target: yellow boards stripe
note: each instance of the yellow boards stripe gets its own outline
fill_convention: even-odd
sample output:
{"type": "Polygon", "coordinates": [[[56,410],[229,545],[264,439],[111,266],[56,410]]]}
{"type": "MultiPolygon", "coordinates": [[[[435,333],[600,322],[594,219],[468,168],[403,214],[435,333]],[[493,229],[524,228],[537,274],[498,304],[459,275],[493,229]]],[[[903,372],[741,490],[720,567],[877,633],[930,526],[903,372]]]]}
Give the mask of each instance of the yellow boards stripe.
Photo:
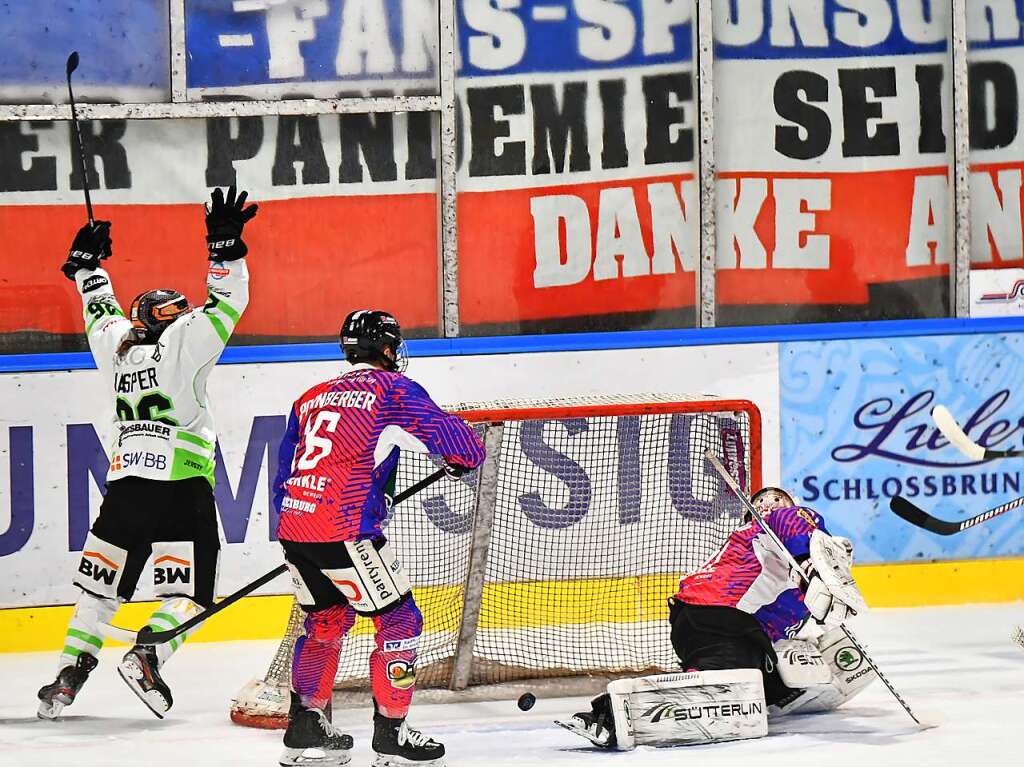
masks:
{"type": "MultiPolygon", "coordinates": [[[[639,577],[487,584],[478,627],[482,629],[514,629],[556,624],[581,624],[594,621],[617,623],[663,620],[667,613],[666,601],[677,589],[678,578],[674,573],[639,577]]],[[[1024,600],[1024,559],[992,559],[972,561],[859,566],[854,568],[857,582],[872,607],[906,607],[1024,600]]],[[[290,595],[246,598],[206,622],[191,641],[219,641],[282,638],[292,604],[290,595]]],[[[73,607],[66,606],[0,609],[0,652],[59,650],[63,645],[73,607]]],[[[463,591],[461,585],[416,588],[414,594],[426,620],[425,632],[458,631],[463,591]]],[[[152,602],[123,605],[113,622],[124,627],[142,627],[158,604],[152,602]]],[[[372,621],[361,617],[352,631],[358,635],[372,632],[372,621]]]]}

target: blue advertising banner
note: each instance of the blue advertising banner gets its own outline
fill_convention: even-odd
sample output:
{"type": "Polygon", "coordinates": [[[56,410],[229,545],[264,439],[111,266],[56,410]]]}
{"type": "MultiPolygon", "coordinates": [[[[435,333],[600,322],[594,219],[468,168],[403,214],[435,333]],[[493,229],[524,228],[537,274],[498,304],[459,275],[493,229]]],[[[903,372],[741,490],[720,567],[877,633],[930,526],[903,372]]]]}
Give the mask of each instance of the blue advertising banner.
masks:
{"type": "Polygon", "coordinates": [[[187,83],[195,98],[205,93],[239,93],[266,98],[294,95],[329,97],[361,92],[436,93],[438,89],[437,62],[438,21],[436,4],[430,0],[205,0],[186,0],[187,83]]]}
{"type": "Polygon", "coordinates": [[[1024,334],[925,337],[887,340],[851,340],[780,345],[781,453],[783,484],[825,517],[831,532],[852,538],[859,563],[1012,556],[1024,555],[1024,512],[1010,514],[953,536],[941,537],[909,525],[889,511],[889,497],[901,494],[936,517],[957,521],[1023,495],[1024,461],[1008,459],[983,463],[973,462],[952,447],[933,424],[929,411],[937,404],[946,405],[972,439],[988,448],[1021,448],[1024,443],[1024,396],[1018,383],[1024,378],[1024,334]]]}
{"type": "MultiPolygon", "coordinates": [[[[204,94],[236,92],[265,97],[287,94],[325,96],[370,89],[404,93],[437,91],[438,22],[436,2],[425,0],[186,0],[186,30],[188,53],[188,85],[196,98],[204,94]]],[[[495,3],[490,0],[462,0],[458,2],[459,74],[467,77],[512,74],[559,73],[689,62],[692,49],[692,0],[674,0],[669,2],[589,0],[558,4],[534,0],[495,3]]]]}
{"type": "Polygon", "coordinates": [[[0,0],[0,28],[6,33],[0,51],[0,99],[11,102],[32,103],[61,103],[66,100],[65,63],[70,51],[79,50],[82,64],[75,75],[76,97],[80,99],[131,102],[169,100],[170,88],[168,4],[166,0],[21,0],[0,0]]]}

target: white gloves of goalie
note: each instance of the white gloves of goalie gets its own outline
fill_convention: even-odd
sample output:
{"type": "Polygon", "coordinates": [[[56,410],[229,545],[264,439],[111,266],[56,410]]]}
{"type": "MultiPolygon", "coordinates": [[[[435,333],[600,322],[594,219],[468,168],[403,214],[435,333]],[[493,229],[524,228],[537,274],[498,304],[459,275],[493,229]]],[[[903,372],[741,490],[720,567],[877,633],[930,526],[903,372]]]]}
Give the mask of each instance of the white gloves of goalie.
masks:
{"type": "MultiPolygon", "coordinates": [[[[852,544],[848,539],[833,537],[817,530],[811,536],[810,557],[800,566],[807,580],[804,596],[805,605],[813,618],[827,627],[838,627],[851,616],[865,610],[867,606],[855,583],[850,569],[852,564],[852,544]]],[[[804,578],[794,573],[799,579],[804,578]]]]}

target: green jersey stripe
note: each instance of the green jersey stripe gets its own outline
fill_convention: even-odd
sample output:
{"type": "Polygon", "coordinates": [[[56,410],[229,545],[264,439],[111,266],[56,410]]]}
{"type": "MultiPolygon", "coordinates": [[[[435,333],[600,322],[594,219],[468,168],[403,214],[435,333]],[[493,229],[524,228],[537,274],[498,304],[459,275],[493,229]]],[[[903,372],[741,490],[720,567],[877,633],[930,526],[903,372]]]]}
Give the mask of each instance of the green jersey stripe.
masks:
{"type": "Polygon", "coordinates": [[[237,324],[240,319],[240,313],[232,307],[225,301],[210,294],[209,299],[213,304],[211,308],[215,309],[221,312],[231,320],[233,324],[237,324]]]}
{"type": "Polygon", "coordinates": [[[208,312],[203,312],[203,315],[208,319],[223,343],[227,344],[230,334],[221,321],[214,315],[208,312]]]}
{"type": "Polygon", "coordinates": [[[180,625],[180,621],[173,616],[163,612],[156,612],[151,616],[150,620],[157,619],[166,622],[170,627],[175,628],[180,625]]]}
{"type": "Polygon", "coordinates": [[[176,434],[178,439],[206,449],[212,451],[214,450],[214,444],[207,441],[195,435],[185,431],[180,431],[176,434]]]}
{"type": "Polygon", "coordinates": [[[103,647],[103,640],[86,632],[73,628],[68,627],[67,636],[72,637],[86,643],[94,646],[99,649],[103,647]]]}

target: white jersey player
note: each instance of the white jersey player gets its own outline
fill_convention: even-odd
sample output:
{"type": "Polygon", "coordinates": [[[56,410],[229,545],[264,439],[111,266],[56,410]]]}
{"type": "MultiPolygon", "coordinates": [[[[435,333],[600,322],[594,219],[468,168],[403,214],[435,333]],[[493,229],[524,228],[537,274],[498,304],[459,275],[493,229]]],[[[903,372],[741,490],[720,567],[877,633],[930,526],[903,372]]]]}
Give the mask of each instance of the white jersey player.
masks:
{"type": "MultiPolygon", "coordinates": [[[[207,304],[194,310],[178,291],[162,289],[143,293],[134,300],[127,318],[114,295],[109,274],[99,264],[111,254],[110,222],[98,221],[84,226],[76,236],[62,270],[81,292],[88,343],[111,399],[105,404],[112,426],[106,491],[100,512],[87,538],[73,583],[81,590],[68,630],[55,681],[39,690],[39,717],[53,719],[72,702],[94,667],[103,641],[99,625],[110,621],[121,602],[131,599],[145,565],[152,555],[155,593],[163,601],[147,622],[156,631],[175,628],[201,608],[213,604],[220,544],[213,493],[216,433],[206,394],[206,381],[248,302],[247,248],[241,238],[242,227],[256,214],[256,205],[245,206],[246,192],[236,196],[233,186],[226,197],[215,189],[206,216],[209,263],[207,304]]],[[[156,716],[161,717],[173,705],[170,690],[160,677],[159,668],[186,639],[184,635],[163,645],[133,647],[118,666],[121,677],[156,716]]]]}

